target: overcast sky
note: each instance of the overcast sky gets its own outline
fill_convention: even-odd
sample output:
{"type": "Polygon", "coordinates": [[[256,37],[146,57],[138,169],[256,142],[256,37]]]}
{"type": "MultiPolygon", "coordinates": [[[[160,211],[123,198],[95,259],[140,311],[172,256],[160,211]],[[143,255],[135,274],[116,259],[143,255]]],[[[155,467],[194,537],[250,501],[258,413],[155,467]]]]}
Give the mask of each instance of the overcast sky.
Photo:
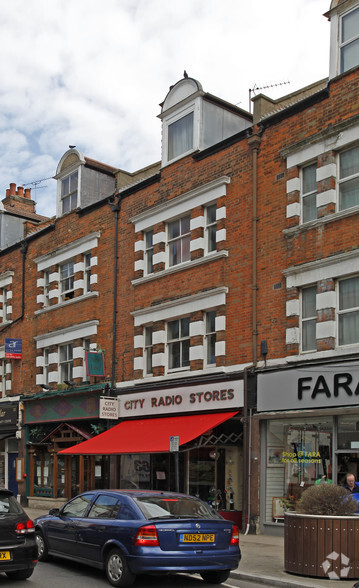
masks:
{"type": "Polygon", "coordinates": [[[32,182],[54,176],[60,158],[71,144],[88,156],[131,172],[160,160],[161,123],[157,116],[170,86],[182,78],[184,69],[202,84],[203,90],[249,110],[249,88],[291,83],[261,91],[274,99],[328,76],[330,23],[323,15],[330,7],[331,0],[150,0],[3,0],[0,5],[0,187],[2,200],[11,181],[32,188],[32,198],[36,200],[38,214],[55,215],[56,183],[52,178],[37,184],[36,192],[32,182]]]}

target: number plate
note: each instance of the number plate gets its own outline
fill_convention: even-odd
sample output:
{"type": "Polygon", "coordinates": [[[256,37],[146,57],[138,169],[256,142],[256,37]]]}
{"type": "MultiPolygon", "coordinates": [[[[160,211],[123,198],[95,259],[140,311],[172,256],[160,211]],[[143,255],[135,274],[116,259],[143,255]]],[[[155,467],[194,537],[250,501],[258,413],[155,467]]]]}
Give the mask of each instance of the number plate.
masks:
{"type": "Polygon", "coordinates": [[[11,558],[11,556],[10,551],[0,551],[0,561],[3,560],[10,560],[11,558]]]}
{"type": "Polygon", "coordinates": [[[180,543],[214,543],[215,539],[215,534],[204,534],[200,533],[196,534],[189,533],[185,533],[180,535],[180,543]]]}

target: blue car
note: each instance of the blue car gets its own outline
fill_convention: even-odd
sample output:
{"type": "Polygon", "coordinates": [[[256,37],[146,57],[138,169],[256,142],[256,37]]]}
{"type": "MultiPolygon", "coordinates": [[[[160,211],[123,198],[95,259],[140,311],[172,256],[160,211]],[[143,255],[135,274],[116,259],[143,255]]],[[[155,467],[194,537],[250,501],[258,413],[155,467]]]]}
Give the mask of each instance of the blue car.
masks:
{"type": "Polygon", "coordinates": [[[86,492],[72,499],[59,509],[51,509],[49,514],[35,519],[35,534],[38,547],[38,559],[45,562],[51,555],[79,562],[105,570],[109,582],[112,586],[125,587],[133,583],[137,574],[199,573],[206,583],[219,584],[228,579],[231,570],[237,568],[241,558],[238,527],[230,521],[226,520],[204,502],[194,497],[178,493],[134,490],[102,490],[86,492]]]}

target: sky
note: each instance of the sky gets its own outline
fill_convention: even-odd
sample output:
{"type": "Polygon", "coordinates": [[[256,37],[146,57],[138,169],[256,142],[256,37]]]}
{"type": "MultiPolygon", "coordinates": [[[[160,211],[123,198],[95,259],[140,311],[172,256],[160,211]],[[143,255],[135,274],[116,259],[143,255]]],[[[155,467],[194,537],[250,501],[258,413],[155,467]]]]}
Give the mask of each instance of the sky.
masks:
{"type": "Polygon", "coordinates": [[[184,70],[203,85],[203,90],[248,110],[249,106],[249,89],[262,88],[253,93],[263,93],[275,99],[328,76],[330,23],[323,15],[330,7],[331,0],[29,0],[11,0],[0,5],[0,200],[4,198],[10,182],[31,189],[31,196],[36,202],[36,213],[48,216],[55,215],[56,182],[53,178],[59,161],[70,145],[75,145],[84,155],[132,173],[161,159],[161,135],[160,106],[170,87],[182,78],[184,70]]]}

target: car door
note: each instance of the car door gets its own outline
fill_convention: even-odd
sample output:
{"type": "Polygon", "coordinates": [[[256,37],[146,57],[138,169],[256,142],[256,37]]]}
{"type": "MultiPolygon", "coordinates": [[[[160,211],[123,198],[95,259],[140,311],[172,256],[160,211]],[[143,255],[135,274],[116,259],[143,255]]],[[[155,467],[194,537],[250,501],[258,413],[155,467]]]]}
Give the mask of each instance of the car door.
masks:
{"type": "Polygon", "coordinates": [[[90,509],[87,517],[78,520],[77,529],[77,554],[82,558],[94,562],[101,562],[101,551],[104,543],[117,534],[118,526],[116,521],[118,512],[120,507],[120,498],[115,495],[102,493],[97,496],[90,509]]]}
{"type": "Polygon", "coordinates": [[[74,557],[76,560],[78,555],[77,546],[77,528],[79,523],[85,515],[90,504],[96,493],[86,493],[76,497],[65,505],[60,511],[58,516],[54,517],[47,522],[47,538],[50,551],[54,551],[58,553],[74,557]]]}

